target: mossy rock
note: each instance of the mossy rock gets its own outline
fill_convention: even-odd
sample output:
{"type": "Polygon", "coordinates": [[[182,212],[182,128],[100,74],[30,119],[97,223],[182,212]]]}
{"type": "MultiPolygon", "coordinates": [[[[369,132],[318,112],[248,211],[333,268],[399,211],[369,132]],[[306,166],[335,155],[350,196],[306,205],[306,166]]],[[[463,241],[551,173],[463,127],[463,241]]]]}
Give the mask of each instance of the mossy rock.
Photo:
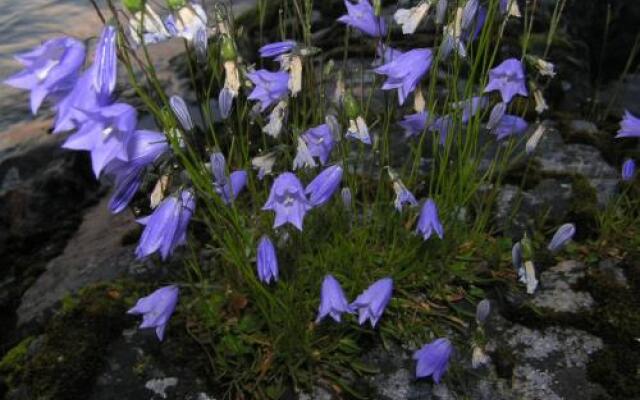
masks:
{"type": "Polygon", "coordinates": [[[42,342],[34,355],[27,357],[27,350],[30,343],[29,338],[24,340],[7,354],[0,365],[2,370],[11,377],[9,384],[11,388],[26,389],[30,398],[45,399],[66,399],[70,400],[87,398],[87,388],[91,386],[97,372],[102,365],[108,343],[131,324],[131,318],[126,315],[126,310],[139,294],[143,285],[127,282],[107,284],[100,284],[83,289],[76,298],[68,298],[62,311],[52,319],[45,329],[42,342]]]}
{"type": "Polygon", "coordinates": [[[572,179],[572,193],[567,220],[573,222],[576,226],[576,240],[582,240],[589,238],[593,238],[597,234],[598,228],[598,218],[600,211],[598,207],[597,192],[586,178],[580,175],[574,175],[572,179]]]}

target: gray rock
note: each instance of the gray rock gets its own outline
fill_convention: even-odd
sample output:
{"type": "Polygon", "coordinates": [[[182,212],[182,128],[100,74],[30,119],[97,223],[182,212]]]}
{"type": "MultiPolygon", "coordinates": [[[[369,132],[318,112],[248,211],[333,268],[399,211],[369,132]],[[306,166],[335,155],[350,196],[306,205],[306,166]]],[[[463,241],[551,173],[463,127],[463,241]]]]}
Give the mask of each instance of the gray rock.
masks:
{"type": "Polygon", "coordinates": [[[615,282],[624,287],[628,287],[628,282],[623,270],[619,265],[618,261],[611,259],[607,259],[599,261],[598,269],[605,274],[611,279],[615,282]]]}
{"type": "Polygon", "coordinates": [[[589,293],[576,291],[571,288],[580,278],[584,277],[586,268],[584,264],[571,260],[564,261],[542,273],[539,279],[540,285],[532,300],[532,305],[557,312],[566,312],[575,313],[585,311],[593,307],[595,302],[589,293]]]}
{"type": "Polygon", "coordinates": [[[560,175],[576,174],[584,176],[597,191],[599,205],[604,207],[615,193],[618,186],[618,172],[605,161],[599,151],[594,147],[584,144],[565,144],[557,130],[550,129],[543,137],[535,153],[535,159],[539,162],[541,173],[560,175]]]}
{"type": "Polygon", "coordinates": [[[18,318],[18,327],[35,323],[42,323],[52,309],[65,295],[75,292],[85,286],[102,281],[112,280],[126,274],[134,262],[133,247],[122,245],[122,237],[138,226],[129,211],[113,216],[107,208],[108,198],[105,198],[85,214],[81,225],[76,233],[68,242],[62,254],[49,262],[45,271],[24,294],[17,310],[18,318]]]}

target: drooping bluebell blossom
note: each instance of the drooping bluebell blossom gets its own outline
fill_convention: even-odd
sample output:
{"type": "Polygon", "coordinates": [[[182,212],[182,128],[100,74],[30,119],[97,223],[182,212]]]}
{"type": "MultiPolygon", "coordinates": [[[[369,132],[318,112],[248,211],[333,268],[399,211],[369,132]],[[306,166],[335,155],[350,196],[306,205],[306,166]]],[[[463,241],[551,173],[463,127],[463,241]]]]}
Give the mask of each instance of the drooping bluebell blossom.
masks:
{"type": "Polygon", "coordinates": [[[260,281],[268,284],[272,281],[277,282],[279,275],[278,262],[274,245],[266,235],[261,237],[258,245],[257,254],[257,270],[260,281]]]}
{"type": "Polygon", "coordinates": [[[286,96],[288,91],[289,74],[281,71],[277,72],[271,72],[263,69],[250,73],[248,73],[247,76],[255,86],[253,90],[248,97],[248,99],[260,101],[262,111],[266,110],[270,105],[286,96]]]}
{"type": "Polygon", "coordinates": [[[437,234],[440,239],[443,239],[444,231],[439,218],[437,206],[432,199],[427,199],[424,204],[421,211],[417,225],[417,232],[422,236],[424,240],[428,240],[434,232],[437,234]]]}
{"type": "Polygon", "coordinates": [[[177,118],[181,126],[187,131],[191,131],[194,127],[194,125],[187,105],[183,98],[179,96],[175,95],[170,97],[169,103],[173,112],[177,118]]]}
{"type": "Polygon", "coordinates": [[[476,320],[479,324],[483,324],[487,319],[489,316],[491,312],[491,304],[489,300],[488,299],[484,299],[478,303],[476,307],[476,320]]]}
{"type": "Polygon", "coordinates": [[[567,223],[560,226],[555,233],[547,248],[550,252],[555,253],[561,249],[572,239],[575,234],[576,230],[575,225],[571,223],[567,223]]]}
{"type": "Polygon", "coordinates": [[[633,159],[628,159],[623,163],[621,177],[622,175],[622,180],[625,181],[629,182],[633,180],[635,175],[636,165],[633,159]]]}
{"type": "Polygon", "coordinates": [[[301,135],[302,139],[305,141],[310,155],[319,159],[320,163],[324,165],[328,160],[335,143],[332,131],[328,124],[323,124],[318,126],[311,128],[301,135]]]}
{"type": "Polygon", "coordinates": [[[467,0],[463,8],[461,20],[460,24],[462,30],[468,30],[471,26],[471,25],[475,18],[477,13],[479,4],[478,5],[478,0],[467,0]]]}
{"type": "Polygon", "coordinates": [[[296,42],[292,40],[285,40],[287,41],[277,42],[271,43],[263,46],[259,49],[260,57],[265,58],[269,58],[279,56],[283,54],[291,52],[296,46],[296,42]]]}
{"type": "Polygon", "coordinates": [[[229,204],[235,200],[239,194],[246,186],[248,178],[247,172],[243,170],[238,170],[233,172],[227,177],[226,161],[223,154],[219,152],[214,152],[211,156],[211,169],[214,177],[213,181],[215,190],[225,204],[229,204]]]}
{"type": "Polygon", "coordinates": [[[159,252],[163,261],[174,252],[175,248],[186,243],[186,237],[188,225],[192,216],[195,211],[195,197],[191,190],[183,190],[176,196],[167,197],[155,210],[150,216],[137,220],[145,227],[135,252],[137,257],[140,259],[144,258],[156,252],[159,252]]]}
{"type": "Polygon", "coordinates": [[[116,52],[117,48],[117,29],[113,26],[109,25],[105,25],[102,31],[101,36],[97,45],[94,61],[94,65],[96,65],[96,71],[93,83],[95,89],[100,96],[107,97],[111,96],[115,90],[117,78],[117,63],[118,61],[116,52]]]}
{"type": "Polygon", "coordinates": [[[85,111],[86,120],[77,131],[66,140],[62,147],[75,150],[85,150],[91,152],[92,166],[95,176],[99,177],[103,169],[111,160],[118,159],[125,161],[129,160],[128,148],[130,139],[135,129],[137,122],[137,111],[131,106],[124,103],[118,103],[93,111],[85,111]]]}
{"type": "Polygon", "coordinates": [[[129,31],[131,39],[136,46],[142,43],[147,44],[153,44],[165,41],[171,38],[171,34],[167,29],[164,23],[150,5],[147,1],[143,10],[132,11],[132,15],[129,21],[129,31]]]}
{"type": "Polygon", "coordinates": [[[376,57],[371,65],[375,66],[379,66],[388,63],[392,61],[398,57],[403,54],[403,52],[386,45],[380,41],[376,47],[376,57]]]}
{"type": "Polygon", "coordinates": [[[513,57],[504,61],[498,66],[489,71],[489,82],[485,88],[483,93],[487,93],[495,90],[500,91],[503,102],[509,103],[515,95],[528,96],[528,91],[526,87],[524,68],[521,62],[513,57]]]}
{"type": "Polygon", "coordinates": [[[628,111],[625,110],[624,116],[620,124],[620,128],[617,133],[616,138],[640,137],[640,118],[636,117],[628,111]]]}
{"type": "Polygon", "coordinates": [[[417,361],[416,368],[416,378],[421,378],[431,376],[435,382],[439,384],[442,377],[447,370],[450,357],[453,350],[453,346],[449,340],[445,338],[439,338],[430,343],[425,345],[413,354],[413,359],[417,361]]]}
{"type": "Polygon", "coordinates": [[[527,122],[521,118],[517,116],[505,114],[491,132],[497,136],[497,140],[501,140],[509,136],[515,135],[519,135],[523,133],[527,130],[528,126],[527,122]]]}
{"type": "Polygon", "coordinates": [[[386,22],[382,18],[375,15],[375,11],[374,9],[368,0],[357,0],[357,3],[353,3],[349,0],[345,0],[345,5],[347,9],[347,14],[340,17],[338,21],[359,30],[368,36],[375,37],[385,36],[387,32],[386,22]]]}
{"type": "Polygon", "coordinates": [[[407,188],[401,180],[395,179],[393,182],[393,187],[396,197],[394,201],[394,205],[397,211],[401,212],[404,205],[407,204],[415,207],[418,203],[414,196],[407,188]]]}
{"type": "Polygon", "coordinates": [[[193,43],[197,59],[201,62],[205,62],[207,60],[208,48],[208,40],[207,29],[204,27],[202,27],[196,31],[193,43]]]}
{"type": "Polygon", "coordinates": [[[507,104],[503,102],[499,102],[495,104],[490,113],[489,119],[486,125],[487,129],[491,130],[495,128],[499,124],[506,112],[507,104]]]}
{"type": "Polygon", "coordinates": [[[439,139],[440,145],[444,146],[446,142],[448,135],[449,131],[453,128],[453,120],[452,116],[448,115],[444,115],[439,117],[434,120],[432,124],[429,125],[428,129],[432,132],[437,132],[439,135],[439,139]]]}
{"type": "Polygon", "coordinates": [[[476,40],[479,36],[486,21],[487,14],[487,10],[484,6],[479,6],[469,26],[462,31],[461,36],[461,40],[465,42],[472,42],[476,40]]]}
{"type": "Polygon", "coordinates": [[[359,324],[363,325],[368,319],[372,327],[375,327],[385,310],[391,298],[393,290],[393,280],[388,277],[379,280],[375,282],[359,295],[354,302],[350,304],[350,309],[359,313],[359,324]]]}
{"type": "Polygon", "coordinates": [[[267,201],[261,210],[269,210],[274,211],[276,215],[273,228],[278,228],[286,223],[290,223],[295,226],[298,230],[302,231],[303,227],[303,220],[305,215],[312,207],[305,195],[303,186],[299,180],[293,173],[286,172],[279,175],[275,180],[273,184],[267,201]]]}
{"type": "Polygon", "coordinates": [[[348,212],[352,209],[353,205],[352,195],[351,191],[348,187],[344,187],[341,191],[341,195],[343,206],[348,212]]]}
{"type": "Polygon", "coordinates": [[[112,213],[119,213],[125,209],[138,190],[141,184],[143,176],[143,172],[146,167],[154,162],[170,149],[164,134],[158,132],[139,130],[134,133],[129,142],[129,157],[128,161],[124,161],[116,159],[110,162],[105,168],[105,172],[109,175],[115,178],[115,186],[114,193],[109,203],[109,207],[112,213]]]}
{"type": "Polygon", "coordinates": [[[398,123],[404,130],[405,138],[416,136],[423,133],[425,131],[429,117],[428,112],[425,111],[417,113],[404,116],[403,120],[398,123]]]}
{"type": "Polygon", "coordinates": [[[372,144],[372,142],[367,123],[362,116],[358,116],[354,119],[349,119],[349,126],[345,135],[346,138],[357,140],[365,144],[370,145],[372,144]]]}
{"type": "Polygon", "coordinates": [[[342,167],[338,165],[333,165],[325,169],[314,178],[306,187],[305,192],[308,196],[310,204],[314,207],[318,207],[328,202],[338,188],[341,182],[343,171],[342,167]]]}
{"type": "Polygon", "coordinates": [[[435,19],[436,24],[441,25],[444,23],[445,18],[447,9],[448,1],[446,0],[437,0],[435,19]]]}
{"type": "Polygon", "coordinates": [[[53,133],[57,134],[75,129],[81,126],[87,118],[87,111],[94,111],[111,103],[111,97],[100,93],[94,87],[95,76],[98,67],[94,64],[85,71],[76,82],[72,89],[56,106],[56,115],[54,121],[54,126],[53,133]]]}
{"type": "Polygon", "coordinates": [[[297,142],[298,142],[296,154],[295,158],[294,158],[292,167],[295,171],[300,168],[313,168],[316,166],[316,162],[311,154],[305,141],[302,137],[298,137],[297,142]]]}
{"type": "Polygon", "coordinates": [[[140,329],[155,328],[156,335],[161,342],[163,340],[166,327],[175,309],[179,295],[179,288],[175,285],[170,285],[158,289],[149,295],[138,300],[135,306],[127,311],[127,314],[138,315],[143,315],[143,321],[139,327],[140,329]]]}
{"type": "Polygon", "coordinates": [[[522,283],[526,283],[525,269],[524,264],[523,250],[521,242],[517,242],[512,248],[512,264],[516,272],[518,278],[522,283]]]}
{"type": "Polygon", "coordinates": [[[320,298],[320,303],[316,323],[318,323],[327,316],[329,316],[337,322],[341,322],[341,315],[344,313],[352,313],[352,312],[342,288],[339,282],[331,275],[326,275],[322,283],[320,298]]]}
{"type": "Polygon", "coordinates": [[[166,17],[164,22],[167,30],[172,37],[181,37],[185,39],[189,42],[192,42],[196,36],[197,32],[207,27],[207,15],[201,5],[194,1],[190,1],[168,16],[166,17]]]}
{"type": "Polygon", "coordinates": [[[453,104],[452,107],[456,109],[462,109],[462,123],[465,124],[482,109],[487,106],[488,100],[481,96],[476,96],[453,104]]]}
{"type": "Polygon", "coordinates": [[[63,37],[49,40],[32,50],[15,56],[16,60],[24,66],[24,70],[13,75],[3,82],[8,85],[16,88],[30,91],[30,105],[32,113],[36,114],[43,101],[49,96],[60,97],[69,92],[77,79],[85,58],[85,47],[80,41],[67,37],[63,37]]]}
{"type": "Polygon", "coordinates": [[[423,49],[414,49],[404,53],[392,61],[377,68],[374,71],[379,74],[387,75],[387,79],[381,89],[388,90],[398,89],[398,94],[399,104],[403,105],[406,99],[416,88],[420,80],[429,69],[432,61],[432,51],[425,48],[423,49]]]}

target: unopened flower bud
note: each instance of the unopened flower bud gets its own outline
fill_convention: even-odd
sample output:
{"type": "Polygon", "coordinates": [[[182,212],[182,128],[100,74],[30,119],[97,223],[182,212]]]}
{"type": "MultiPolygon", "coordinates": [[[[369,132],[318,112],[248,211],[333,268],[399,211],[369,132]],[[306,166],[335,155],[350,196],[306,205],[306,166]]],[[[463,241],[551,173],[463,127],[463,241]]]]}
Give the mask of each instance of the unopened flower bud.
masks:
{"type": "Polygon", "coordinates": [[[184,0],[167,0],[167,5],[169,9],[173,10],[177,10],[185,6],[186,5],[186,1],[184,0]]]}
{"type": "Polygon", "coordinates": [[[230,37],[225,35],[222,41],[221,51],[221,55],[224,61],[232,61],[236,60],[237,56],[236,50],[233,41],[230,37]]]}
{"type": "Polygon", "coordinates": [[[358,104],[354,97],[350,93],[346,93],[343,99],[344,108],[348,118],[355,120],[360,114],[360,109],[358,104]]]}
{"type": "Polygon", "coordinates": [[[526,260],[532,260],[533,258],[533,254],[534,254],[532,241],[530,240],[526,234],[525,235],[521,241],[523,259],[526,260]]]}
{"type": "Polygon", "coordinates": [[[478,303],[476,307],[476,320],[479,324],[483,324],[486,320],[491,312],[491,308],[490,301],[486,299],[484,299],[478,303]]]}
{"type": "Polygon", "coordinates": [[[133,13],[137,12],[142,11],[143,7],[143,1],[141,0],[122,0],[122,4],[129,12],[133,13]]]}
{"type": "Polygon", "coordinates": [[[175,115],[183,128],[187,131],[191,131],[194,127],[189,110],[183,98],[179,96],[172,96],[170,99],[170,105],[175,115]]]}
{"type": "Polygon", "coordinates": [[[341,191],[341,196],[344,208],[348,211],[350,211],[352,207],[352,195],[351,191],[348,187],[344,187],[341,191]]]}

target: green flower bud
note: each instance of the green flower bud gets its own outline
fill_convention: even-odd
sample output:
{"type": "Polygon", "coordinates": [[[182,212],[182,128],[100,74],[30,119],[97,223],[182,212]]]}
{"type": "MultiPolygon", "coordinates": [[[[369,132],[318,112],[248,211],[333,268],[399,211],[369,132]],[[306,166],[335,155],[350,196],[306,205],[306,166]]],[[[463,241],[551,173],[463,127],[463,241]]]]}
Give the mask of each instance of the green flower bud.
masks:
{"type": "Polygon", "coordinates": [[[349,119],[356,119],[360,114],[360,109],[358,104],[354,97],[350,93],[346,93],[343,99],[343,103],[345,111],[349,119]]]}
{"type": "Polygon", "coordinates": [[[140,11],[142,11],[144,6],[143,1],[144,0],[122,0],[122,4],[129,12],[134,13],[140,11]]]}
{"type": "Polygon", "coordinates": [[[221,48],[221,55],[224,61],[232,61],[236,60],[237,56],[235,46],[231,38],[227,36],[224,36],[221,48]]]}
{"type": "Polygon", "coordinates": [[[532,260],[534,254],[532,241],[528,238],[526,233],[521,241],[523,252],[524,260],[532,260]]]}
{"type": "Polygon", "coordinates": [[[167,0],[167,4],[170,9],[173,10],[177,10],[185,6],[186,5],[186,1],[184,0],[167,0]]]}
{"type": "Polygon", "coordinates": [[[376,16],[380,16],[381,14],[382,7],[381,0],[373,0],[373,4],[374,12],[376,16]]]}

